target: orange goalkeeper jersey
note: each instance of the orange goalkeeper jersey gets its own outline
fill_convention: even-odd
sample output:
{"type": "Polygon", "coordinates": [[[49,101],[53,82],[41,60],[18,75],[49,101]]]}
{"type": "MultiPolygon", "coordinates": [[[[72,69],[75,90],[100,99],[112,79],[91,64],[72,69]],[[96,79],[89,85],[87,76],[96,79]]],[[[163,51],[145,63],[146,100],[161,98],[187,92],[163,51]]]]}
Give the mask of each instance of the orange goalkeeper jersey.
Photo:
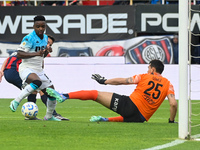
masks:
{"type": "Polygon", "coordinates": [[[137,86],[133,93],[130,95],[130,99],[132,100],[146,120],[147,122],[149,119],[159,107],[166,97],[166,96],[170,94],[174,94],[174,90],[173,86],[168,79],[167,79],[156,73],[152,74],[147,73],[145,74],[141,74],[133,76],[133,80],[136,85],[137,83],[137,86]]]}

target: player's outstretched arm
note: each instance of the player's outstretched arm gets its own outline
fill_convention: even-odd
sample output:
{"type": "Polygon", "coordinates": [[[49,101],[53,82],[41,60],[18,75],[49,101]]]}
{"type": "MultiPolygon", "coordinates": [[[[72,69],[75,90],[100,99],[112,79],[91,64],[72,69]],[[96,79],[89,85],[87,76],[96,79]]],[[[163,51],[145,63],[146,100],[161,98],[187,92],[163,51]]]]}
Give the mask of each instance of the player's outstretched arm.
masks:
{"type": "Polygon", "coordinates": [[[102,75],[96,74],[92,74],[92,77],[91,78],[95,80],[100,84],[107,84],[105,82],[107,79],[106,78],[101,76],[102,75]]]}
{"type": "Polygon", "coordinates": [[[134,84],[132,82],[132,78],[131,77],[129,78],[117,78],[109,79],[105,81],[105,84],[116,85],[121,85],[134,84]]]}
{"type": "Polygon", "coordinates": [[[102,75],[96,74],[92,74],[92,79],[96,80],[99,84],[103,84],[118,85],[123,85],[121,84],[125,85],[130,84],[134,84],[133,79],[132,77],[126,78],[120,78],[106,79],[107,78],[100,76],[102,75]]]}
{"type": "Polygon", "coordinates": [[[177,123],[174,121],[176,116],[177,110],[177,104],[178,106],[176,99],[175,100],[175,95],[174,94],[171,94],[167,95],[169,101],[170,107],[170,114],[169,123],[177,123]]]}
{"type": "Polygon", "coordinates": [[[18,50],[17,54],[17,58],[20,59],[24,59],[33,57],[37,56],[41,56],[42,57],[44,53],[44,51],[43,50],[39,50],[41,51],[31,53],[18,50]]]}

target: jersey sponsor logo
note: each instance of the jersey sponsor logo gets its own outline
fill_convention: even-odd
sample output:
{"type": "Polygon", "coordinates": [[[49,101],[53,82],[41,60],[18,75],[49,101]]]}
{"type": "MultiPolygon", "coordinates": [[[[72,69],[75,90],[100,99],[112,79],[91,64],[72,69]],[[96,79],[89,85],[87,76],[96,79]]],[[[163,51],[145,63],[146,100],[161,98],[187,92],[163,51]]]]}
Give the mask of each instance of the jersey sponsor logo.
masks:
{"type": "Polygon", "coordinates": [[[155,77],[151,78],[155,81],[160,82],[162,82],[162,78],[155,77]]]}
{"type": "Polygon", "coordinates": [[[154,103],[153,99],[151,99],[151,97],[147,95],[142,95],[145,100],[150,104],[154,104],[155,102],[154,103]]]}
{"type": "Polygon", "coordinates": [[[45,46],[36,46],[35,48],[35,52],[42,50],[46,49],[45,48],[45,46]]]}
{"type": "Polygon", "coordinates": [[[167,64],[171,64],[173,60],[173,49],[170,40],[166,37],[158,39],[145,39],[139,43],[130,47],[127,51],[125,55],[133,62],[131,63],[140,64],[149,64],[150,61],[154,59],[158,59],[167,64]]]}

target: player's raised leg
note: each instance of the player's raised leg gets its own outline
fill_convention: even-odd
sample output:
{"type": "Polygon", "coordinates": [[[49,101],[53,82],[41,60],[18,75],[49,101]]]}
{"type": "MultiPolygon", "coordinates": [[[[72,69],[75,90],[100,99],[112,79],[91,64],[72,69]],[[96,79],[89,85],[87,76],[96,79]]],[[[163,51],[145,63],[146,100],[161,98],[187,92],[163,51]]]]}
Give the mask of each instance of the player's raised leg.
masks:
{"type": "Polygon", "coordinates": [[[109,122],[123,122],[124,120],[125,119],[121,116],[113,117],[105,118],[101,116],[92,116],[90,120],[92,122],[104,122],[108,121],[109,122]]]}
{"type": "Polygon", "coordinates": [[[102,92],[95,90],[84,90],[73,92],[72,92],[65,94],[58,93],[58,92],[51,88],[47,88],[47,90],[46,90],[49,95],[56,98],[57,101],[62,102],[66,100],[67,99],[72,99],[89,100],[93,100],[99,103],[108,108],[110,108],[110,105],[113,93],[107,92],[102,92]]]}
{"type": "Polygon", "coordinates": [[[35,80],[24,88],[21,92],[19,96],[12,101],[11,100],[10,106],[9,106],[12,111],[15,112],[17,110],[17,106],[18,107],[20,102],[26,97],[32,93],[32,92],[40,87],[42,83],[41,81],[36,79],[37,80],[35,80]]]}
{"type": "Polygon", "coordinates": [[[49,95],[52,97],[56,98],[57,101],[61,103],[65,101],[65,100],[69,98],[66,97],[62,94],[58,92],[52,88],[47,88],[46,91],[48,94],[49,95]]]}

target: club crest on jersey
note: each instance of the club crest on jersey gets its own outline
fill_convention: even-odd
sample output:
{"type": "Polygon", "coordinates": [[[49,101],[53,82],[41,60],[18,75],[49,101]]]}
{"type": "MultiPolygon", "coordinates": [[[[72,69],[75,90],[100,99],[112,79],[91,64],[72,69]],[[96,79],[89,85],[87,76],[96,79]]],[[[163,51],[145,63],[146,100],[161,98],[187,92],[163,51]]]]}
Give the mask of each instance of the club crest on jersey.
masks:
{"type": "Polygon", "coordinates": [[[139,43],[135,45],[134,45],[127,49],[126,56],[127,57],[134,63],[137,64],[149,64],[150,61],[154,59],[157,59],[165,63],[166,64],[171,64],[173,60],[173,49],[169,38],[165,37],[164,38],[156,39],[145,39],[139,43]]]}

